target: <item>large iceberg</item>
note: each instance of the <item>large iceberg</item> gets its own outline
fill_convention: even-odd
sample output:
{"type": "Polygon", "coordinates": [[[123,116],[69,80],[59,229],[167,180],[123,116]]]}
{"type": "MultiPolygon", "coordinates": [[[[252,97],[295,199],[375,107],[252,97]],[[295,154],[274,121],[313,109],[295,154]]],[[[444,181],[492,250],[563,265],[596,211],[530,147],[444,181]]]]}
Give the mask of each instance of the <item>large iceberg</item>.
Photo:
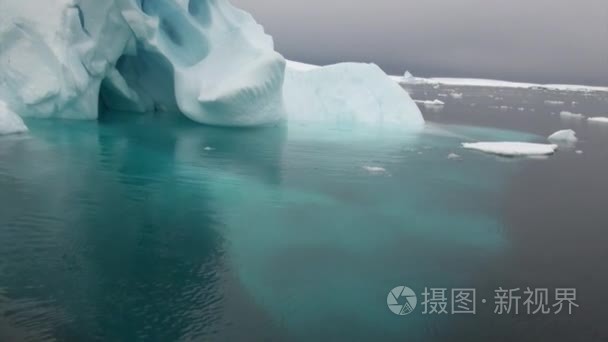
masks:
{"type": "Polygon", "coordinates": [[[24,116],[97,119],[100,105],[118,111],[148,112],[153,111],[178,112],[200,123],[229,126],[249,126],[281,122],[289,114],[294,117],[304,115],[350,115],[360,121],[410,123],[416,128],[422,121],[422,117],[408,95],[397,86],[376,66],[363,64],[347,64],[308,71],[285,72],[285,59],[275,51],[273,41],[249,14],[234,7],[224,0],[44,0],[1,0],[0,12],[0,97],[14,110],[24,116]]]}

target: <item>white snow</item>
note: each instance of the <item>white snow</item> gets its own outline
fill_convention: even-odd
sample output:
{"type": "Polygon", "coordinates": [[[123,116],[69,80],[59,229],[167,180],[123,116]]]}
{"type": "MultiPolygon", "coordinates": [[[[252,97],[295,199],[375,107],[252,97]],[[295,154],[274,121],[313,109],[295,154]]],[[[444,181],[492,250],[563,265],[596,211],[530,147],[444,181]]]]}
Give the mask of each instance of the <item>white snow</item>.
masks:
{"type": "Polygon", "coordinates": [[[28,130],[22,119],[17,114],[10,110],[6,104],[2,101],[0,101],[0,135],[6,135],[10,134],[27,132],[28,130]]]}
{"type": "Polygon", "coordinates": [[[462,146],[466,149],[477,150],[486,153],[512,157],[519,156],[541,156],[554,154],[559,145],[551,144],[526,143],[524,142],[479,142],[477,143],[463,143],[462,146]]]}
{"type": "Polygon", "coordinates": [[[597,123],[608,124],[608,117],[591,117],[587,120],[591,123],[597,123]]]}
{"type": "Polygon", "coordinates": [[[584,115],[583,114],[568,112],[570,111],[562,111],[559,115],[565,118],[578,119],[583,119],[584,117],[584,115]]]}
{"type": "Polygon", "coordinates": [[[552,142],[573,143],[577,142],[578,140],[575,131],[571,130],[572,129],[568,129],[566,130],[561,130],[557,132],[556,132],[548,137],[548,140],[552,142]]]}
{"type": "Polygon", "coordinates": [[[408,94],[397,84],[391,81],[379,67],[373,64],[351,63],[342,63],[323,67],[309,68],[296,64],[288,63],[286,71],[283,93],[285,105],[290,121],[320,122],[342,126],[350,126],[358,124],[372,125],[387,125],[391,127],[410,129],[419,129],[423,127],[424,121],[420,110],[408,94]]]}

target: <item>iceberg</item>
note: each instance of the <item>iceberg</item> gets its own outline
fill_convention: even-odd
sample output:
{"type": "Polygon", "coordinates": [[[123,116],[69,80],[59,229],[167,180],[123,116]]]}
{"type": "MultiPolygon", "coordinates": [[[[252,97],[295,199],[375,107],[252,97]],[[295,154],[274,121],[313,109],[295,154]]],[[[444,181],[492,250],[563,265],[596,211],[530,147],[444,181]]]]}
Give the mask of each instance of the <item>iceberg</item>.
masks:
{"type": "Polygon", "coordinates": [[[286,60],[274,50],[273,40],[249,14],[234,7],[227,0],[46,0],[43,7],[37,0],[4,0],[0,12],[0,98],[5,99],[8,106],[24,116],[82,119],[97,119],[101,107],[117,111],[142,112],[160,111],[181,113],[196,122],[221,126],[252,126],[278,123],[289,117],[320,116],[351,117],[354,121],[404,123],[417,127],[423,122],[421,114],[407,94],[386,76],[377,66],[351,63],[325,67],[292,62],[286,72],[286,60]]]}
{"type": "Polygon", "coordinates": [[[526,143],[524,142],[478,142],[476,143],[463,143],[462,146],[466,149],[475,150],[491,154],[508,157],[527,156],[545,156],[554,154],[559,145],[551,144],[526,143]]]}
{"type": "Polygon", "coordinates": [[[386,125],[394,128],[419,129],[423,127],[424,120],[419,109],[407,92],[394,82],[375,64],[351,63],[343,63],[321,67],[308,67],[300,63],[287,63],[283,93],[285,106],[289,116],[289,121],[336,124],[342,127],[350,127],[360,124],[386,125]]]}
{"type": "Polygon", "coordinates": [[[28,130],[22,119],[17,114],[10,110],[6,104],[2,101],[0,101],[0,135],[5,135],[10,134],[27,132],[28,130]]]}
{"type": "Polygon", "coordinates": [[[548,137],[548,140],[552,142],[569,143],[569,144],[576,143],[578,140],[575,131],[574,131],[570,129],[566,130],[561,130],[557,132],[556,132],[548,137]]]}

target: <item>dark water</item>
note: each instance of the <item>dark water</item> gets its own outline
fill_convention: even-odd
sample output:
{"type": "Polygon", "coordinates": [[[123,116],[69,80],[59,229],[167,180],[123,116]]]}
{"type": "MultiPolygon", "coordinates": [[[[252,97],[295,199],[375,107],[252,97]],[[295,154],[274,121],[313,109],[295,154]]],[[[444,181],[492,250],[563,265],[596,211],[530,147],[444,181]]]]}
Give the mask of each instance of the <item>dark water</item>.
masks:
{"type": "MultiPolygon", "coordinates": [[[[300,124],[251,130],[232,130],[201,127],[173,116],[105,115],[99,123],[28,120],[30,135],[0,138],[0,341],[234,341],[503,340],[600,341],[608,338],[607,328],[603,328],[606,278],[605,215],[608,128],[561,120],[556,114],[576,100],[575,112],[600,115],[608,106],[607,96],[484,89],[455,89],[464,93],[464,99],[439,98],[448,103],[441,111],[425,111],[429,127],[420,135],[368,128],[349,132],[339,128],[300,124]],[[420,306],[409,316],[395,316],[386,305],[388,291],[402,284],[421,294],[425,287],[476,288],[479,297],[492,301],[493,289],[517,287],[577,288],[579,308],[572,315],[496,316],[491,303],[478,305],[477,316],[423,315],[420,306]],[[575,129],[582,140],[573,150],[565,149],[547,160],[497,158],[459,149],[460,142],[483,140],[539,140],[561,127],[575,129]],[[543,103],[553,97],[567,102],[561,107],[543,103]],[[459,153],[461,159],[447,159],[449,153],[459,153]],[[526,110],[490,108],[503,105],[526,110]]],[[[410,90],[416,99],[433,99],[454,89],[418,87],[410,90]]]]}

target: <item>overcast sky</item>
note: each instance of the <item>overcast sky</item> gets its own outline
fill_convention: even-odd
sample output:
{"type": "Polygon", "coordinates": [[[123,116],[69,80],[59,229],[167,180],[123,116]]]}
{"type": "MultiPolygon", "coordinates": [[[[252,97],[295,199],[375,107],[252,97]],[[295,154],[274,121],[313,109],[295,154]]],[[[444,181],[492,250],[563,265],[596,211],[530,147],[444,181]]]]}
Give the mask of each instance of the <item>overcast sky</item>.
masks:
{"type": "Polygon", "coordinates": [[[476,77],[547,83],[568,83],[608,85],[608,0],[230,0],[234,4],[250,12],[274,36],[277,50],[290,59],[322,64],[343,61],[361,61],[377,63],[389,73],[401,74],[407,69],[417,76],[476,77]]]}

